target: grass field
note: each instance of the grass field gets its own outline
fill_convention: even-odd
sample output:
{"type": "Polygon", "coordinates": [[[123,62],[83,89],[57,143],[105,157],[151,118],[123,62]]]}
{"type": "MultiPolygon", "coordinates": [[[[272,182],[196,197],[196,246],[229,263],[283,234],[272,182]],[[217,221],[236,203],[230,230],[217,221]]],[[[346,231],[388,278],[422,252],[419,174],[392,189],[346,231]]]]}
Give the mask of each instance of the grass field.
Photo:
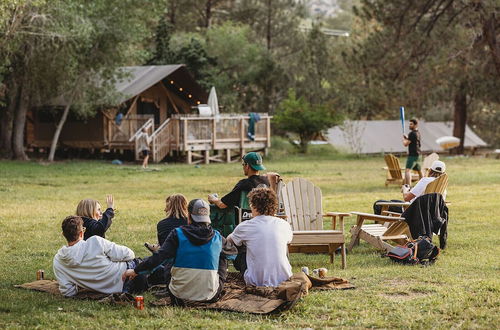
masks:
{"type": "MultiPolygon", "coordinates": [[[[16,289],[13,285],[35,280],[36,269],[44,269],[47,278],[53,278],[52,257],[65,242],[60,229],[62,218],[73,213],[79,200],[85,198],[96,198],[104,205],[106,193],[113,193],[118,211],[107,238],[132,248],[138,256],[147,256],[143,241],[155,242],[155,224],[163,217],[164,197],[175,192],[184,193],[188,198],[203,197],[212,192],[225,193],[241,178],[241,165],[237,164],[224,164],[196,167],[188,165],[152,165],[157,171],[141,171],[138,165],[115,166],[100,161],[78,162],[69,161],[48,165],[35,162],[0,162],[0,328],[74,328],[92,327],[133,328],[137,327],[158,328],[315,328],[334,327],[357,328],[497,328],[500,323],[500,266],[499,227],[500,161],[481,158],[444,158],[450,177],[448,199],[451,203],[448,248],[441,254],[436,264],[428,268],[394,265],[363,241],[347,258],[348,268],[341,271],[339,256],[332,267],[326,255],[290,255],[294,271],[299,271],[301,266],[329,268],[329,274],[349,279],[358,287],[354,290],[310,293],[291,310],[280,315],[260,316],[221,312],[147,307],[143,312],[127,307],[110,306],[94,302],[57,298],[47,294],[16,289]]],[[[351,158],[336,154],[329,156],[323,153],[306,156],[282,156],[277,152],[266,164],[269,170],[280,172],[286,180],[296,177],[308,178],[323,190],[324,211],[371,211],[373,200],[400,198],[398,187],[384,188],[383,157],[351,158]]],[[[355,220],[352,216],[346,223],[346,233],[355,220]]],[[[152,296],[145,294],[146,303],[152,296]]]]}

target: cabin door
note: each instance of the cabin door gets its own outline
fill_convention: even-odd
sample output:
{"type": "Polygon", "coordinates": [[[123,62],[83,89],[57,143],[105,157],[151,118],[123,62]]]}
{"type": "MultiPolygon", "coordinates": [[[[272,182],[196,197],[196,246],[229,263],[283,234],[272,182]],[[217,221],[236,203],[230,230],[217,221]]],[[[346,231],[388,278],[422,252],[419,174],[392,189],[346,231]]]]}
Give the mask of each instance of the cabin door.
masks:
{"type": "Polygon", "coordinates": [[[159,109],[154,102],[149,102],[145,100],[140,99],[139,101],[138,99],[137,109],[137,113],[140,114],[147,114],[154,115],[155,128],[156,126],[157,128],[160,124],[160,111],[159,109]]]}

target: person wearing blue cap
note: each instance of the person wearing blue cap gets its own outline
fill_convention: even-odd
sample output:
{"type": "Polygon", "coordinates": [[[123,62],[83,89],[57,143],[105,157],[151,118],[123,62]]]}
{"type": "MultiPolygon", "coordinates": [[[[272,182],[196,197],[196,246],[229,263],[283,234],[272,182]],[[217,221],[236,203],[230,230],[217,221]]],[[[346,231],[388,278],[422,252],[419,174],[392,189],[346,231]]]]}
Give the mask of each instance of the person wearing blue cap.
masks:
{"type": "Polygon", "coordinates": [[[268,177],[260,174],[260,171],[266,169],[263,164],[261,153],[253,152],[248,152],[242,159],[242,165],[244,174],[246,178],[239,181],[235,186],[232,191],[227,194],[220,199],[213,195],[209,195],[208,198],[209,202],[222,209],[229,207],[238,206],[242,192],[249,192],[253,189],[259,187],[270,187],[270,183],[268,177]]]}

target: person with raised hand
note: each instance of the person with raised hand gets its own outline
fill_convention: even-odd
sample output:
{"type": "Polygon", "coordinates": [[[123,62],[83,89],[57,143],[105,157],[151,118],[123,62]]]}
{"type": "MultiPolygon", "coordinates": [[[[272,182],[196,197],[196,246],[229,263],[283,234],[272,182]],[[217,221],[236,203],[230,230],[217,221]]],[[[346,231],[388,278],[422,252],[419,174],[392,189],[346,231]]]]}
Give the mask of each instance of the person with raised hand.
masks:
{"type": "Polygon", "coordinates": [[[83,239],[86,240],[95,235],[105,238],[106,231],[110,228],[114,214],[114,200],[113,195],[109,194],[106,198],[107,209],[102,213],[100,204],[97,200],[91,199],[85,199],[80,201],[76,210],[76,215],[82,217],[85,230],[83,239]]]}

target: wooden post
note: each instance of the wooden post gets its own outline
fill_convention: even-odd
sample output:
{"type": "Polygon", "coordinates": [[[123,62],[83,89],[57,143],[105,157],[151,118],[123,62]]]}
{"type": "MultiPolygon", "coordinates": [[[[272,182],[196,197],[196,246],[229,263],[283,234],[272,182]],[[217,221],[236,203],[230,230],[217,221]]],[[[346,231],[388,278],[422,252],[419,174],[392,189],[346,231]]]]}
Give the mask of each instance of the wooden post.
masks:
{"type": "Polygon", "coordinates": [[[187,150],[187,162],[188,164],[192,164],[192,154],[191,150],[187,150]]]}
{"type": "Polygon", "coordinates": [[[215,116],[212,121],[212,149],[214,149],[215,151],[216,145],[216,123],[215,116]]]}
{"type": "Polygon", "coordinates": [[[208,149],[204,151],[204,160],[205,164],[209,164],[210,160],[209,155],[210,157],[210,149],[209,151],[208,149]]]}
{"type": "Polygon", "coordinates": [[[188,127],[187,118],[185,118],[184,120],[183,118],[184,138],[184,150],[188,150],[188,127]]]}
{"type": "Polygon", "coordinates": [[[229,163],[231,162],[231,149],[226,149],[226,162],[229,163]]]}
{"type": "Polygon", "coordinates": [[[245,136],[244,129],[244,117],[241,117],[240,122],[240,149],[243,150],[244,146],[244,140],[245,136]]]}
{"type": "Polygon", "coordinates": [[[177,151],[178,150],[180,149],[180,120],[177,120],[176,118],[175,122],[176,138],[176,143],[175,147],[177,151]]]}
{"type": "Polygon", "coordinates": [[[270,121],[270,117],[267,117],[266,126],[266,136],[267,142],[266,140],[267,146],[268,149],[271,145],[271,130],[270,121]]]}

